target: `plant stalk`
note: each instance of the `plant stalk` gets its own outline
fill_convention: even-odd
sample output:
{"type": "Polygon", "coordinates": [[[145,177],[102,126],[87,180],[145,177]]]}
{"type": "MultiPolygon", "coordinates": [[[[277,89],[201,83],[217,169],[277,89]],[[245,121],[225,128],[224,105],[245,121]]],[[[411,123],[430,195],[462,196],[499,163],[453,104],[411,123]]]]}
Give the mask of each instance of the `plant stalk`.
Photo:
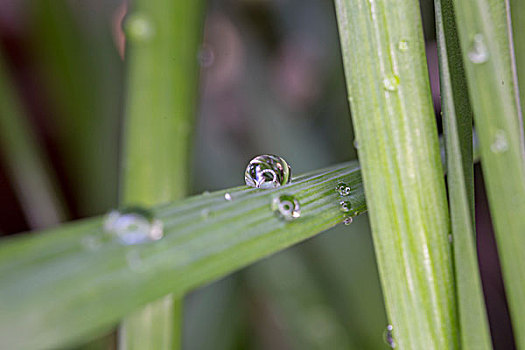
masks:
{"type": "Polygon", "coordinates": [[[482,166],[495,232],[512,322],[518,348],[525,349],[525,335],[522,331],[525,327],[525,271],[521,266],[525,258],[525,234],[525,167],[522,112],[517,96],[517,80],[513,46],[510,36],[510,15],[507,1],[491,0],[461,1],[455,0],[456,21],[474,115],[475,122],[480,144],[482,166]]]}
{"type": "Polygon", "coordinates": [[[466,349],[492,349],[490,333],[481,283],[477,256],[474,209],[474,189],[472,127],[472,111],[468,94],[468,90],[456,28],[454,11],[452,0],[435,0],[436,27],[440,73],[441,105],[445,139],[447,178],[451,224],[451,232],[458,303],[461,348],[466,349]]]}
{"type": "Polygon", "coordinates": [[[8,76],[7,68],[3,58],[0,54],[0,144],[7,169],[28,223],[32,229],[41,229],[53,226],[64,220],[66,215],[64,211],[63,201],[55,179],[52,175],[51,168],[37,141],[25,114],[13,84],[8,76]]]}
{"type": "Polygon", "coordinates": [[[457,311],[451,249],[448,239],[449,221],[445,187],[439,153],[438,138],[429,85],[418,0],[335,0],[349,98],[355,132],[359,145],[358,153],[361,164],[377,261],[389,320],[393,326],[393,336],[397,347],[403,349],[455,349],[459,348],[457,311]]]}
{"type": "MultiPolygon", "coordinates": [[[[121,175],[121,206],[149,206],[174,200],[182,197],[187,193],[191,136],[197,101],[198,65],[197,54],[201,39],[203,19],[203,1],[159,1],[137,0],[132,3],[124,24],[126,35],[126,59],[128,67],[126,110],[123,165],[121,175]]],[[[174,299],[169,295],[126,317],[120,329],[120,349],[179,349],[181,344],[182,312],[183,298],[174,299]]]]}

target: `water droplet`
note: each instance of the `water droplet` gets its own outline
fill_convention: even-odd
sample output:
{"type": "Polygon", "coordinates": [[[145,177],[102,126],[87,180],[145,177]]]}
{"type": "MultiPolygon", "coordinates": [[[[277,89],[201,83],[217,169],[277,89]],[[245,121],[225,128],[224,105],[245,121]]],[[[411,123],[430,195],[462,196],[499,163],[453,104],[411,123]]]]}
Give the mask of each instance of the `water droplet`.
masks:
{"type": "Polygon", "coordinates": [[[358,138],[354,139],[353,144],[353,145],[355,149],[359,149],[359,143],[357,139],[358,138]]]}
{"type": "Polygon", "coordinates": [[[399,83],[399,77],[395,75],[394,75],[384,78],[383,83],[384,89],[388,91],[393,92],[397,91],[399,83]]]}
{"type": "Polygon", "coordinates": [[[392,325],[388,325],[385,330],[383,336],[385,343],[391,347],[391,348],[395,348],[396,346],[395,341],[393,337],[393,327],[392,325]]]}
{"type": "Polygon", "coordinates": [[[407,51],[409,48],[409,42],[406,40],[400,40],[398,43],[398,49],[401,51],[407,51]]]}
{"type": "Polygon", "coordinates": [[[115,210],[110,212],[107,216],[104,223],[104,230],[115,237],[122,243],[128,245],[132,245],[145,243],[161,239],[163,236],[162,222],[155,219],[151,213],[146,210],[138,208],[130,208],[117,211],[115,210]]]}
{"type": "Polygon", "coordinates": [[[245,182],[247,186],[265,189],[274,188],[284,185],[290,182],[291,178],[291,169],[287,162],[281,157],[273,155],[261,155],[252,159],[247,166],[245,173],[245,182]]]}
{"type": "Polygon", "coordinates": [[[478,33],[474,37],[472,41],[470,49],[468,53],[468,57],[471,62],[475,64],[480,64],[486,62],[489,58],[489,52],[487,47],[485,43],[484,36],[478,33]]]}
{"type": "Polygon", "coordinates": [[[207,44],[203,44],[199,50],[197,56],[198,61],[200,66],[204,68],[208,68],[212,66],[214,62],[215,58],[215,54],[213,49],[207,44]]]}
{"type": "Polygon", "coordinates": [[[230,193],[225,193],[224,196],[225,200],[230,201],[232,201],[232,197],[230,193]]]}
{"type": "Polygon", "coordinates": [[[450,235],[449,233],[448,238],[449,243],[452,243],[453,241],[453,237],[451,233],[450,235]]]}
{"type": "Polygon", "coordinates": [[[339,183],[336,188],[336,190],[340,195],[341,196],[348,196],[351,192],[351,187],[344,183],[339,183]]]}
{"type": "Polygon", "coordinates": [[[146,15],[138,13],[134,13],[127,16],[124,22],[124,30],[126,34],[126,38],[135,42],[146,42],[152,38],[155,34],[155,29],[151,20],[146,15]]]}
{"type": "Polygon", "coordinates": [[[299,218],[301,214],[301,210],[299,201],[292,195],[287,194],[283,194],[273,199],[271,206],[273,211],[280,217],[288,221],[291,221],[297,218],[299,218]]]}
{"type": "Polygon", "coordinates": [[[346,217],[345,216],[343,223],[348,226],[349,225],[353,222],[353,218],[350,216],[346,217]]]}
{"type": "Polygon", "coordinates": [[[501,130],[497,130],[494,135],[493,143],[491,145],[491,151],[495,153],[502,153],[508,150],[508,145],[506,136],[505,131],[501,130]]]}
{"type": "Polygon", "coordinates": [[[340,210],[343,212],[347,213],[351,211],[352,209],[352,203],[349,201],[341,201],[340,204],[340,210]]]}

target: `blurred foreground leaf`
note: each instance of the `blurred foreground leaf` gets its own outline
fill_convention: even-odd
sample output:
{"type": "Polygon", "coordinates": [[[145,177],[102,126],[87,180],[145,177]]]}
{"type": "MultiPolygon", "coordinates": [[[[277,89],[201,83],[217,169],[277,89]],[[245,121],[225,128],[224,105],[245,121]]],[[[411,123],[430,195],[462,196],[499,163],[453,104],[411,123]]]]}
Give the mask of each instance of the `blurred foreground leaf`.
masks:
{"type": "Polygon", "coordinates": [[[108,329],[132,310],[169,293],[179,296],[191,289],[227,274],[342,222],[346,214],[340,211],[340,196],[335,189],[341,181],[352,187],[352,192],[345,199],[353,202],[354,216],[366,209],[358,164],[354,162],[336,166],[297,178],[290,184],[274,190],[251,189],[244,186],[211,194],[205,194],[155,208],[152,213],[164,223],[164,239],[148,244],[127,246],[116,241],[102,230],[103,218],[94,218],[69,224],[46,233],[3,240],[0,246],[0,336],[7,348],[54,347],[80,342],[97,332],[108,329]],[[289,223],[281,219],[270,209],[273,198],[284,193],[294,195],[301,205],[301,217],[289,223]],[[225,200],[225,193],[229,193],[232,201],[225,200]]]}

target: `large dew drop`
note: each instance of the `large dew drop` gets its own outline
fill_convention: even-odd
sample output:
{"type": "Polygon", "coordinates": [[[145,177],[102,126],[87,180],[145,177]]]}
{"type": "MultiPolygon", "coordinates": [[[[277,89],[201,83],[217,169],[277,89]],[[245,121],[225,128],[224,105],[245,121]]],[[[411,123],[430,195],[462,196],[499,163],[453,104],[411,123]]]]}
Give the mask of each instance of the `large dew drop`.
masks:
{"type": "Polygon", "coordinates": [[[287,194],[283,194],[273,199],[271,206],[273,211],[281,218],[287,221],[291,221],[295,219],[300,217],[301,213],[300,202],[292,195],[287,194]]]}
{"type": "Polygon", "coordinates": [[[396,347],[396,344],[392,334],[393,330],[393,326],[392,325],[388,325],[385,330],[383,336],[385,343],[391,347],[392,349],[396,347]]]}
{"type": "Polygon", "coordinates": [[[158,240],[163,237],[163,231],[162,222],[154,218],[152,214],[144,209],[134,208],[130,208],[128,209],[111,211],[107,216],[104,223],[104,230],[109,234],[115,237],[120,242],[126,245],[132,245],[141,244],[158,240]]]}
{"type": "Polygon", "coordinates": [[[471,46],[467,55],[469,59],[472,63],[477,64],[485,63],[489,58],[489,52],[485,43],[484,36],[478,33],[474,37],[472,41],[471,46]]]}
{"type": "Polygon", "coordinates": [[[265,189],[275,188],[289,183],[291,179],[291,169],[287,162],[281,157],[273,155],[261,155],[252,159],[247,166],[245,173],[245,182],[247,186],[265,189]]]}

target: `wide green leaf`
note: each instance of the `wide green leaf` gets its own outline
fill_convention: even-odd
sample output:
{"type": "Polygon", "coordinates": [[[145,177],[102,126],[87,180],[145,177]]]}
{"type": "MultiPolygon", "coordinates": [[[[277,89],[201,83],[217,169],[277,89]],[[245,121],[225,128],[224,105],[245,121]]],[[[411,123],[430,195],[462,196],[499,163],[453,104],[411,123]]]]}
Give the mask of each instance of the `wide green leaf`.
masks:
{"type": "Polygon", "coordinates": [[[170,293],[179,296],[191,289],[230,273],[253,262],[321,232],[343,221],[349,214],[341,211],[341,196],[335,189],[342,181],[353,189],[344,199],[352,202],[351,216],[366,210],[366,206],[358,163],[353,162],[336,166],[294,179],[293,183],[274,190],[259,190],[244,186],[195,197],[154,208],[152,212],[164,225],[164,236],[161,240],[141,245],[124,245],[103,230],[103,218],[99,217],[71,223],[38,235],[26,235],[0,241],[0,336],[4,347],[12,349],[58,347],[87,340],[94,334],[112,327],[124,316],[136,308],[170,293]],[[290,222],[280,219],[271,208],[272,200],[282,194],[292,194],[300,203],[302,216],[290,222]]]}

